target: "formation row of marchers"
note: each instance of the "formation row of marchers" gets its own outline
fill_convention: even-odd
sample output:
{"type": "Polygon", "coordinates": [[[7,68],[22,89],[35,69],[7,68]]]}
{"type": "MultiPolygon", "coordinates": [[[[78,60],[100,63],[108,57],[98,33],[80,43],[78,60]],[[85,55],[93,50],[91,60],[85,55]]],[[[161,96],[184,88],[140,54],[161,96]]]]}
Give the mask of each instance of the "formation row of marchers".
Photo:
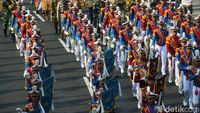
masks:
{"type": "Polygon", "coordinates": [[[51,69],[51,65],[48,65],[46,56],[44,39],[41,36],[41,32],[39,28],[37,27],[37,23],[34,16],[31,15],[29,10],[26,9],[21,3],[17,3],[17,5],[14,1],[10,0],[10,1],[5,0],[2,4],[3,4],[3,11],[5,11],[4,19],[4,29],[5,37],[7,37],[7,28],[10,24],[9,29],[11,38],[16,45],[16,49],[19,50],[19,56],[23,58],[24,58],[25,64],[24,70],[24,74],[23,76],[25,80],[25,88],[27,92],[27,96],[26,103],[25,107],[23,109],[19,108],[16,109],[18,113],[47,113],[52,110],[54,109],[53,106],[53,90],[54,76],[51,69]]]}
{"type": "MultiPolygon", "coordinates": [[[[200,85],[200,74],[199,65],[200,59],[199,55],[200,33],[200,16],[193,18],[192,17],[189,10],[185,15],[181,4],[176,9],[173,3],[168,3],[164,0],[161,0],[155,4],[155,7],[150,8],[149,2],[141,2],[140,0],[136,0],[130,10],[129,15],[123,16],[122,12],[119,7],[107,0],[105,2],[101,1],[99,3],[99,13],[96,18],[91,18],[94,16],[89,8],[88,15],[83,13],[82,10],[77,7],[76,2],[68,2],[67,9],[64,13],[61,25],[62,27],[62,39],[66,41],[66,46],[68,51],[75,54],[77,61],[80,61],[81,67],[86,69],[86,75],[89,79],[93,93],[91,104],[91,112],[109,112],[113,110],[106,111],[105,108],[108,108],[109,104],[102,104],[102,100],[106,99],[102,96],[108,88],[105,83],[112,71],[112,64],[117,72],[119,69],[121,73],[124,73],[126,68],[126,64],[128,64],[127,73],[132,83],[132,92],[138,101],[138,109],[141,109],[141,113],[147,113],[166,112],[164,105],[165,92],[166,78],[170,84],[173,82],[172,78],[175,78],[174,83],[178,88],[178,92],[184,96],[183,103],[184,106],[188,106],[196,113],[198,112],[200,85]],[[114,58],[114,62],[109,64],[105,61],[110,57],[107,53],[111,51],[110,55],[114,58]]],[[[12,14],[15,19],[20,21],[19,16],[23,18],[23,14],[20,8],[16,10],[17,13],[12,14]]],[[[23,40],[28,41],[28,39],[23,37],[23,33],[22,31],[19,37],[22,41],[16,41],[18,46],[23,40]]],[[[16,28],[14,34],[18,34],[17,30],[16,28]]],[[[24,26],[20,26],[21,32],[24,26]]],[[[29,32],[25,31],[26,37],[29,32]]]]}
{"type": "MultiPolygon", "coordinates": [[[[174,3],[168,3],[164,0],[160,0],[153,9],[150,8],[147,2],[141,2],[140,0],[136,0],[130,10],[129,15],[123,16],[119,6],[117,6],[108,1],[103,2],[101,1],[98,2],[100,8],[98,16],[95,21],[91,16],[91,12],[89,8],[89,14],[84,14],[82,10],[78,8],[75,2],[69,2],[61,24],[64,36],[62,37],[66,42],[66,46],[69,52],[76,54],[76,60],[81,62],[81,67],[86,69],[86,76],[91,79],[92,86],[96,87],[92,90],[95,92],[105,88],[101,85],[103,72],[102,74],[100,70],[101,64],[97,62],[104,61],[103,53],[110,49],[113,49],[114,59],[115,57],[114,64],[116,70],[120,70],[120,72],[124,74],[126,62],[128,64],[127,73],[132,83],[133,94],[138,100],[138,109],[141,109],[141,113],[147,113],[164,112],[163,100],[165,96],[165,87],[166,83],[165,79],[168,78],[169,83],[173,82],[172,78],[175,78],[174,83],[178,88],[178,92],[184,96],[183,105],[187,106],[195,112],[199,112],[197,110],[199,102],[200,81],[199,59],[200,29],[200,16],[193,18],[189,10],[185,15],[181,4],[175,9],[174,3]]],[[[99,93],[93,95],[93,103],[97,106],[92,106],[92,108],[97,107],[100,113],[101,107],[99,93]]]]}

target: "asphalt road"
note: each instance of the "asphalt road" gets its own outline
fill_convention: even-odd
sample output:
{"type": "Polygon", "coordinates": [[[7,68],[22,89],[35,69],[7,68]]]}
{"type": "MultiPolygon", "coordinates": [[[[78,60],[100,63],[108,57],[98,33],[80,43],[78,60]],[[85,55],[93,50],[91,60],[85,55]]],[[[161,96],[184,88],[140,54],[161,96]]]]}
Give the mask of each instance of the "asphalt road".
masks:
{"type": "MultiPolygon", "coordinates": [[[[80,63],[75,61],[75,57],[72,53],[67,53],[66,51],[59,41],[58,42],[59,35],[54,34],[54,28],[52,22],[42,22],[39,18],[35,17],[38,21],[38,25],[42,32],[42,37],[45,38],[48,63],[53,64],[53,69],[55,73],[56,79],[55,86],[54,99],[55,111],[52,113],[88,113],[89,109],[89,103],[91,99],[89,92],[85,83],[82,76],[85,76],[85,70],[80,68],[80,63]]],[[[19,58],[19,52],[16,50],[15,45],[9,38],[4,38],[2,31],[2,27],[0,27],[0,113],[15,113],[16,107],[24,107],[26,100],[26,92],[24,88],[24,80],[22,76],[24,69],[24,63],[23,58],[19,58]]],[[[128,76],[125,74],[119,74],[119,71],[114,73],[119,76],[122,88],[122,97],[119,97],[116,102],[116,113],[139,113],[139,110],[137,110],[137,103],[136,99],[132,97],[131,90],[131,83],[128,76]]],[[[176,86],[167,84],[166,96],[165,101],[165,107],[172,106],[182,106],[182,96],[178,94],[176,86]]],[[[0,23],[0,26],[2,26],[2,23],[0,23]]]]}

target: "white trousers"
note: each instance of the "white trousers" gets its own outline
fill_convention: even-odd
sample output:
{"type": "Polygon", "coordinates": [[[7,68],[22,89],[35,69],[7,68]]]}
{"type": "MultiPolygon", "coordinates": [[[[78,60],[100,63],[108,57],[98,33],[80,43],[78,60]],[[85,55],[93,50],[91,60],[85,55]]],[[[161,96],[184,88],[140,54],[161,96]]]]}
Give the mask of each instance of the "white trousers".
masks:
{"type": "Polygon", "coordinates": [[[162,46],[157,45],[154,47],[158,50],[157,55],[160,55],[161,57],[161,65],[162,63],[161,67],[161,71],[163,75],[166,74],[166,66],[167,58],[166,45],[162,46]]]}
{"type": "Polygon", "coordinates": [[[198,105],[199,103],[200,89],[199,87],[193,86],[192,91],[193,97],[192,101],[193,105],[198,105]],[[195,94],[196,91],[198,91],[198,94],[195,94]]]}
{"type": "Polygon", "coordinates": [[[193,89],[192,85],[193,85],[192,81],[188,80],[190,79],[187,80],[187,77],[184,75],[182,75],[183,79],[183,88],[184,96],[187,102],[189,102],[189,104],[193,104],[192,103],[193,98],[192,100],[193,97],[192,92],[193,91],[192,87],[193,89]]]}
{"type": "Polygon", "coordinates": [[[169,80],[172,80],[173,76],[174,74],[175,76],[175,67],[174,69],[175,65],[175,57],[170,57],[172,58],[168,58],[168,62],[169,76],[169,80]]]}

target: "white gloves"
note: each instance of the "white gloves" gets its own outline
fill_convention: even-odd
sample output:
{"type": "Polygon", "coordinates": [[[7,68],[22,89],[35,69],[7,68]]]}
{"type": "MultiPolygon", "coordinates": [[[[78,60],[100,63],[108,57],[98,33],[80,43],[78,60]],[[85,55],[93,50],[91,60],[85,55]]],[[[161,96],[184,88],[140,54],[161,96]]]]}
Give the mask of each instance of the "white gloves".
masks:
{"type": "Polygon", "coordinates": [[[123,50],[124,46],[125,45],[121,45],[120,48],[120,50],[123,50]]]}
{"type": "Polygon", "coordinates": [[[105,34],[106,33],[105,30],[102,30],[102,33],[105,34]]]}
{"type": "Polygon", "coordinates": [[[87,54],[86,50],[84,50],[83,53],[85,56],[87,54]]]}
{"type": "Polygon", "coordinates": [[[64,33],[67,37],[69,33],[66,31],[64,31],[64,33]]]}
{"type": "Polygon", "coordinates": [[[171,56],[171,55],[168,51],[167,57],[170,58],[171,56]]]}
{"type": "Polygon", "coordinates": [[[197,46],[196,42],[195,41],[192,43],[193,47],[197,46]]]}
{"type": "Polygon", "coordinates": [[[198,69],[196,75],[197,76],[199,76],[200,74],[200,69],[198,69]]]}
{"type": "Polygon", "coordinates": [[[155,46],[153,45],[151,45],[151,49],[154,50],[155,50],[155,46]]]}
{"type": "Polygon", "coordinates": [[[192,69],[192,66],[189,66],[185,69],[190,70],[192,69]]]}
{"type": "Polygon", "coordinates": [[[99,76],[98,80],[101,81],[104,79],[100,77],[99,76]]]}

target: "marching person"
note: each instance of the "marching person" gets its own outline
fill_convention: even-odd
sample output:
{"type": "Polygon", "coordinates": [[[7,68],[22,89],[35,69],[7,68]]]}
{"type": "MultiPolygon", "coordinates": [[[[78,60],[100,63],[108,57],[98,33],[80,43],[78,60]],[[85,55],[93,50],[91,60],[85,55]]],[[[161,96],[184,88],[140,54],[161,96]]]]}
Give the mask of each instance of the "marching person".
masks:
{"type": "Polygon", "coordinates": [[[192,43],[193,47],[200,46],[200,15],[198,15],[198,16],[193,19],[195,19],[195,23],[196,25],[195,26],[191,28],[190,34],[191,34],[192,43]]]}
{"type": "Polygon", "coordinates": [[[195,27],[194,26],[192,22],[192,16],[189,12],[185,15],[186,21],[181,24],[180,31],[180,36],[183,37],[188,37],[186,38],[191,39],[190,30],[191,32],[191,27],[195,27]]]}
{"type": "Polygon", "coordinates": [[[175,85],[178,86],[179,84],[178,85],[179,77],[179,73],[174,73],[178,70],[174,70],[176,69],[175,66],[175,57],[176,49],[180,47],[181,45],[180,41],[180,37],[177,36],[178,29],[179,28],[175,27],[171,29],[172,31],[172,35],[167,37],[166,40],[166,47],[167,51],[168,63],[169,73],[169,77],[168,79],[169,83],[172,83],[172,78],[174,75],[175,79],[175,85]]]}
{"type": "MultiPolygon", "coordinates": [[[[173,18],[173,26],[175,26],[179,28],[180,28],[182,23],[185,21],[185,17],[183,15],[183,7],[180,5],[177,9],[177,15],[174,15],[173,18]]],[[[179,29],[178,32],[180,32],[179,29]]]]}
{"type": "Polygon", "coordinates": [[[3,31],[5,38],[7,37],[7,33],[9,24],[10,18],[12,14],[12,10],[14,10],[16,6],[15,2],[13,1],[15,0],[4,0],[2,1],[2,5],[3,9],[2,7],[3,10],[2,11],[4,12],[3,19],[3,31]]]}
{"type": "Polygon", "coordinates": [[[167,28],[170,35],[171,33],[171,32],[170,28],[174,26],[173,23],[173,18],[175,14],[176,16],[176,10],[174,8],[174,4],[170,2],[169,4],[169,8],[166,10],[165,11],[164,18],[161,19],[164,20],[165,23],[167,23],[167,28]]]}
{"type": "Polygon", "coordinates": [[[185,106],[189,105],[190,108],[192,108],[192,82],[189,78],[190,71],[192,68],[192,66],[190,65],[192,58],[192,46],[190,41],[187,41],[186,45],[183,45],[185,40],[186,39],[182,39],[183,43],[182,46],[184,46],[178,49],[177,58],[179,66],[180,72],[181,70],[181,74],[183,81],[183,95],[184,93],[183,105],[185,106]]]}
{"type": "Polygon", "coordinates": [[[23,24],[22,17],[22,7],[21,3],[18,3],[17,5],[17,9],[13,11],[12,11],[11,26],[11,31],[13,32],[12,36],[13,40],[13,42],[16,42],[16,47],[18,51],[19,49],[20,40],[19,42],[20,38],[21,37],[18,37],[19,32],[20,34],[19,28],[21,27],[19,27],[22,22],[23,24]]]}
{"type": "Polygon", "coordinates": [[[129,17],[131,22],[134,23],[135,22],[135,18],[137,13],[140,12],[140,0],[136,0],[135,2],[135,6],[134,4],[130,9],[130,17],[129,17]]]}
{"type": "Polygon", "coordinates": [[[168,36],[168,32],[167,31],[164,27],[165,25],[163,21],[160,21],[158,25],[158,28],[154,30],[153,34],[152,45],[153,46],[151,46],[154,51],[155,49],[159,52],[157,52],[157,56],[160,56],[161,58],[161,71],[162,75],[166,75],[167,58],[166,55],[167,54],[166,49],[166,37],[168,36]]]}
{"type": "Polygon", "coordinates": [[[156,5],[156,9],[158,10],[157,14],[158,12],[158,17],[164,17],[165,12],[168,8],[168,6],[166,2],[166,0],[160,0],[160,3],[156,5]]]}
{"type": "Polygon", "coordinates": [[[189,78],[193,81],[192,92],[192,107],[190,108],[193,108],[194,113],[198,113],[199,111],[198,112],[199,106],[198,108],[199,103],[200,89],[200,69],[199,65],[200,61],[199,63],[200,59],[200,48],[198,47],[193,49],[192,64],[192,69],[189,71],[191,72],[189,76],[191,77],[189,78]]]}

